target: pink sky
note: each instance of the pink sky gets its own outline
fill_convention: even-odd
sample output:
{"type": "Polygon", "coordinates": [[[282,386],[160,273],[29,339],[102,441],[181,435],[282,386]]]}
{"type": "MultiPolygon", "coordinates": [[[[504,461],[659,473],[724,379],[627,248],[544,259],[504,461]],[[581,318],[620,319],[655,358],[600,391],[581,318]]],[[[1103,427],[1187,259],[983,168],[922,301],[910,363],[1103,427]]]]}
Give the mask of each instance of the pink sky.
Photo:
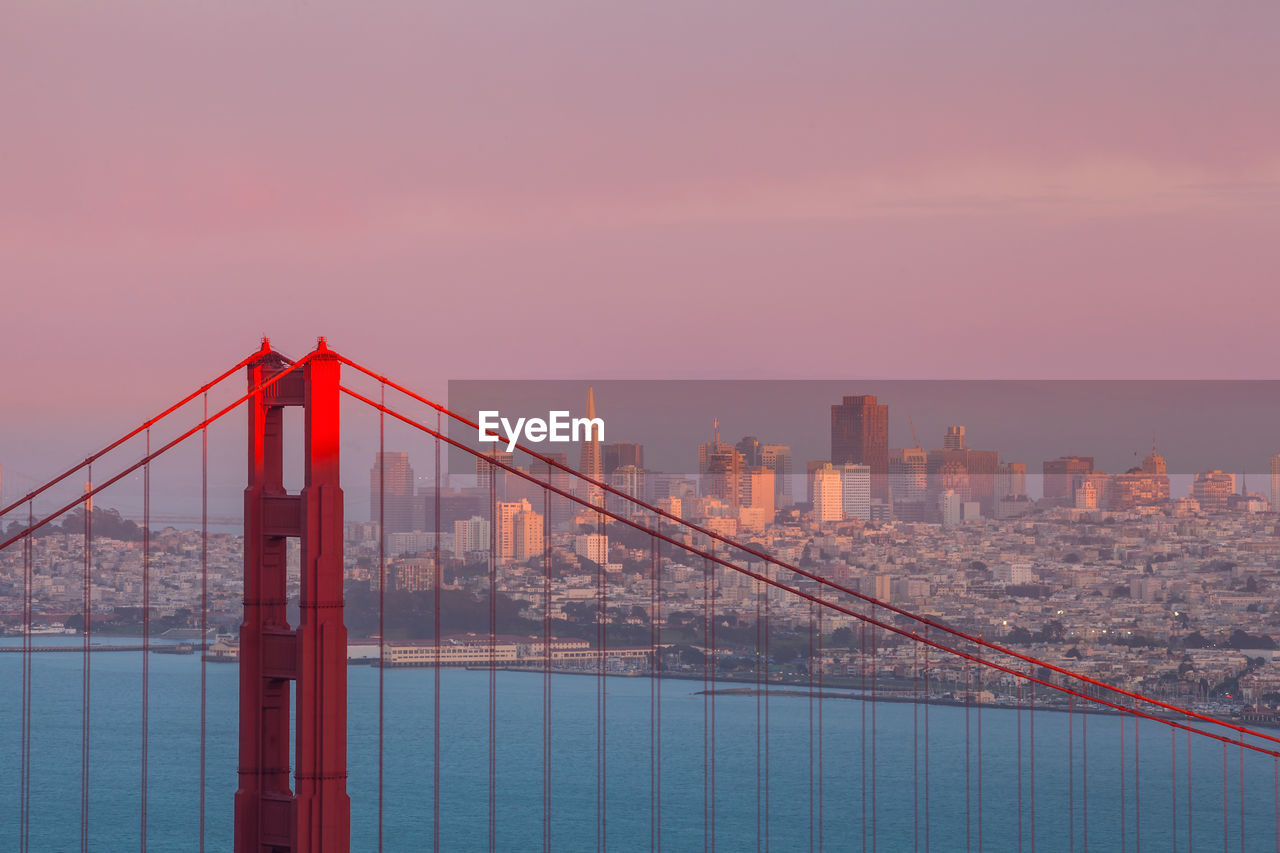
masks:
{"type": "Polygon", "coordinates": [[[1280,53],[1280,5],[1245,4],[701,2],[642,4],[571,2],[40,2],[19,0],[0,9],[0,265],[4,278],[0,344],[5,363],[0,465],[40,440],[80,454],[252,350],[262,332],[295,354],[323,333],[336,348],[436,394],[450,377],[1276,377],[1280,307],[1280,53]]]}

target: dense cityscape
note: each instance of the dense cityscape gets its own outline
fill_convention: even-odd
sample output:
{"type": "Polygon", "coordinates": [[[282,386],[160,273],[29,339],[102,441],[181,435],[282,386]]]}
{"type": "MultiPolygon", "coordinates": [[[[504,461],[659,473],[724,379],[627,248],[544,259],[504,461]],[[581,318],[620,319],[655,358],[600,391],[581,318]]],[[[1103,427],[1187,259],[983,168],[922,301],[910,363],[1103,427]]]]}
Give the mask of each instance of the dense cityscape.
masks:
{"type": "MultiPolygon", "coordinates": [[[[948,426],[939,449],[888,447],[888,406],[866,395],[831,406],[831,458],[805,462],[803,501],[791,494],[801,480],[788,446],[747,437],[730,444],[713,423],[711,440],[696,448],[697,475],[646,471],[643,445],[626,442],[583,441],[576,470],[620,492],[607,495],[570,474],[565,453],[526,463],[501,449],[476,457],[474,481],[455,474],[436,502],[434,488],[420,488],[407,452],[382,452],[369,472],[370,520],[346,522],[347,619],[353,661],[377,661],[378,565],[386,564],[385,666],[430,665],[434,660],[432,607],[439,550],[444,664],[471,665],[489,661],[490,551],[499,595],[494,653],[503,666],[539,666],[545,653],[564,670],[594,666],[600,607],[605,608],[608,667],[617,672],[648,671],[653,563],[662,566],[658,614],[664,673],[699,675],[710,653],[719,678],[756,673],[761,650],[755,628],[765,584],[718,566],[711,586],[703,559],[668,545],[657,553],[646,534],[594,511],[597,505],[646,526],[654,515],[622,494],[865,595],[1092,677],[1218,714],[1274,723],[1280,694],[1280,669],[1271,661],[1280,620],[1273,605],[1280,545],[1268,500],[1222,470],[1198,473],[1188,495],[1172,496],[1166,462],[1154,447],[1137,468],[1114,473],[1095,470],[1093,458],[1071,455],[1041,462],[1042,496],[1028,494],[1027,466],[969,446],[965,426],[948,426]],[[716,644],[707,647],[707,591],[713,596],[716,644]],[[542,645],[547,596],[554,641],[548,651],[542,645]],[[546,482],[581,501],[545,493],[546,482]]],[[[200,530],[169,528],[150,535],[152,636],[186,636],[199,622],[202,550],[208,567],[212,658],[235,660],[243,545],[237,535],[211,534],[203,551],[200,530]]],[[[820,676],[833,686],[870,678],[891,687],[921,671],[918,649],[881,630],[866,649],[858,620],[828,613],[815,652],[807,643],[813,613],[807,602],[775,590],[769,593],[769,679],[785,682],[820,676]]],[[[92,627],[100,635],[138,636],[142,529],[108,509],[94,508],[92,627]]],[[[33,550],[36,617],[45,632],[81,630],[83,512],[43,531],[33,550]]],[[[930,665],[931,694],[982,702],[1007,702],[1014,679],[965,688],[962,664],[949,659],[930,665]]],[[[0,610],[10,631],[19,630],[22,555],[13,548],[0,562],[0,610]]],[[[813,592],[820,586],[781,567],[721,548],[728,560],[813,592]]],[[[665,530],[690,547],[706,547],[711,537],[666,525],[665,530]]],[[[1272,494],[1280,480],[1279,455],[1272,460],[1272,494]]]]}

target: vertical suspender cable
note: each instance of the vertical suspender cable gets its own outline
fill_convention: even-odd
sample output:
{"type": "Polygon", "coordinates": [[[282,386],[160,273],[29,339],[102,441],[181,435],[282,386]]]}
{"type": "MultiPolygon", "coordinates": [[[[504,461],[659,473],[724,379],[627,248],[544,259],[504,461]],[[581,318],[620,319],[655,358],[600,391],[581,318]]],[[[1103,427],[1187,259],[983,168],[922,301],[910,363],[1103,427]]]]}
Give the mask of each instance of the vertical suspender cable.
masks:
{"type": "Polygon", "coordinates": [[[814,603],[809,600],[807,677],[808,685],[808,778],[809,795],[808,799],[809,811],[809,851],[815,850],[815,781],[814,777],[815,765],[814,716],[814,665],[815,661],[814,630],[814,603]]]}
{"type": "Polygon", "coordinates": [[[965,805],[966,847],[967,852],[972,849],[971,834],[972,813],[971,804],[971,762],[970,733],[971,677],[968,657],[964,662],[965,696],[964,704],[965,712],[965,758],[964,763],[965,771],[965,805]]]}
{"type": "MultiPolygon", "coordinates": [[[[659,588],[660,565],[656,538],[650,537],[651,550],[650,623],[651,658],[650,697],[650,771],[651,778],[650,803],[650,832],[652,853],[656,853],[661,848],[661,810],[660,787],[661,762],[660,745],[660,697],[659,693],[661,673],[659,630],[660,621],[659,588]]],[[[655,518],[655,527],[659,526],[659,521],[655,518]]]]}
{"type": "Polygon", "coordinates": [[[440,762],[441,661],[440,648],[442,639],[441,624],[442,559],[441,538],[442,458],[441,454],[442,414],[437,410],[436,435],[434,441],[434,514],[433,617],[433,784],[433,814],[432,833],[434,853],[440,853],[440,762]]]}
{"type": "Polygon", "coordinates": [[[204,853],[206,828],[206,772],[207,750],[207,674],[208,598],[208,438],[207,431],[208,409],[208,391],[203,394],[204,422],[201,432],[202,445],[201,500],[201,614],[200,711],[199,852],[204,853]]]}
{"type": "MultiPolygon", "coordinates": [[[[379,565],[378,590],[378,759],[377,802],[377,848],[380,853],[383,849],[384,803],[384,719],[385,711],[384,682],[386,666],[385,651],[385,591],[387,570],[386,566],[385,493],[386,466],[385,447],[385,409],[379,409],[379,493],[378,497],[379,565]]],[[[385,383],[380,383],[381,405],[385,407],[385,383]]]]}
{"type": "MultiPolygon", "coordinates": [[[[770,820],[770,694],[769,689],[771,658],[770,645],[770,594],[772,587],[765,585],[763,589],[764,598],[763,607],[764,614],[763,637],[765,690],[764,699],[764,752],[763,765],[764,787],[764,824],[765,852],[769,851],[771,843],[770,820]]],[[[769,573],[769,566],[764,569],[769,573]]]]}
{"type": "Polygon", "coordinates": [[[1223,807],[1222,811],[1223,815],[1223,849],[1225,853],[1229,850],[1229,831],[1228,808],[1228,752],[1225,740],[1222,745],[1222,774],[1223,778],[1222,789],[1223,807]]]}
{"type": "Polygon", "coordinates": [[[1017,747],[1016,752],[1017,782],[1017,846],[1020,853],[1023,848],[1023,787],[1022,778],[1023,774],[1022,767],[1022,682],[1019,678],[1016,682],[1016,715],[1017,719],[1016,732],[1017,747]]]}
{"type": "Polygon", "coordinates": [[[981,852],[984,848],[983,797],[983,752],[982,729],[982,711],[985,676],[984,671],[980,666],[977,671],[978,694],[976,704],[976,751],[977,777],[977,814],[978,848],[981,852]]]}
{"type": "Polygon", "coordinates": [[[764,791],[760,774],[760,739],[764,735],[759,726],[763,718],[760,706],[764,700],[760,692],[763,688],[763,682],[760,678],[760,596],[762,584],[757,579],[754,583],[755,595],[755,853],[762,853],[764,846],[762,819],[764,811],[764,804],[761,799],[764,791]]]}
{"type": "MultiPolygon", "coordinates": [[[[92,624],[91,589],[91,551],[92,521],[87,498],[84,513],[84,557],[82,629],[83,641],[82,700],[81,783],[80,833],[81,852],[88,853],[89,794],[91,695],[90,649],[92,624]]],[[[87,475],[92,483],[92,466],[88,465],[87,475]]]]}
{"type": "MultiPolygon", "coordinates": [[[[716,680],[718,676],[717,635],[716,627],[717,581],[717,564],[709,563],[711,583],[709,608],[710,620],[710,664],[712,683],[712,690],[710,694],[710,849],[714,852],[717,844],[716,783],[716,680]]],[[[710,549],[714,555],[714,542],[710,549]]]]}
{"type": "MultiPolygon", "coordinates": [[[[925,685],[924,724],[924,802],[925,824],[925,852],[929,853],[931,846],[930,772],[930,707],[931,703],[930,690],[930,665],[929,660],[930,646],[926,644],[924,651],[925,685]]],[[[929,629],[926,625],[925,632],[926,642],[929,638],[929,629]]]]}
{"type": "Polygon", "coordinates": [[[489,652],[488,659],[489,679],[488,710],[489,740],[488,767],[488,848],[491,852],[496,850],[496,614],[497,562],[496,557],[498,529],[501,522],[497,512],[497,499],[496,480],[499,472],[495,464],[489,462],[490,498],[489,598],[489,652]]]}
{"type": "MultiPolygon", "coordinates": [[[[24,579],[23,606],[23,673],[21,737],[22,743],[20,785],[21,814],[20,819],[20,852],[27,853],[29,848],[30,826],[30,783],[31,769],[32,674],[33,582],[33,537],[27,535],[23,542],[23,562],[24,579]]],[[[28,528],[34,524],[33,503],[28,501],[28,528]]]]}
{"type": "Polygon", "coordinates": [[[1177,745],[1176,740],[1177,730],[1170,727],[1170,754],[1171,760],[1170,769],[1171,791],[1171,802],[1172,850],[1176,853],[1178,846],[1178,829],[1177,812],[1178,808],[1177,789],[1177,745]]]}
{"type": "MultiPolygon", "coordinates": [[[[823,687],[823,606],[819,605],[817,609],[817,655],[815,663],[816,667],[817,691],[817,769],[816,773],[817,785],[817,848],[819,853],[823,850],[824,838],[823,826],[824,786],[823,739],[824,728],[823,687]]],[[[819,596],[823,595],[820,587],[819,596]]]]}
{"type": "Polygon", "coordinates": [[[1074,762],[1074,695],[1068,695],[1068,795],[1067,801],[1068,809],[1068,828],[1069,850],[1074,851],[1075,825],[1074,802],[1075,785],[1074,762]]]}
{"type": "Polygon", "coordinates": [[[913,723],[912,756],[913,782],[913,851],[919,851],[919,695],[919,644],[914,642],[912,646],[913,654],[912,681],[913,723]]]}
{"type": "MultiPolygon", "coordinates": [[[[1193,803],[1191,784],[1191,734],[1189,729],[1186,734],[1186,747],[1187,809],[1188,843],[1188,853],[1193,850],[1194,840],[1192,811],[1193,803]]],[[[1277,832],[1280,833],[1280,821],[1277,821],[1277,832]]],[[[1280,853],[1280,843],[1277,843],[1277,853],[1280,853]]],[[[1280,808],[1277,808],[1277,815],[1280,816],[1280,808]]],[[[1276,804],[1280,807],[1280,801],[1276,804]]],[[[1277,841],[1280,842],[1279,835],[1277,841]]]]}
{"type": "MultiPolygon", "coordinates": [[[[606,567],[608,556],[607,547],[598,568],[598,776],[599,781],[598,796],[598,850],[602,853],[607,849],[607,706],[605,677],[607,662],[607,590],[606,567]]],[[[598,527],[602,543],[607,542],[605,516],[598,512],[598,527]]],[[[605,498],[602,492],[599,497],[602,506],[605,498]]]]}
{"type": "MultiPolygon", "coordinates": [[[[543,770],[543,853],[550,853],[551,847],[551,700],[551,609],[552,605],[550,544],[551,534],[551,506],[550,491],[544,489],[544,532],[543,555],[544,582],[543,619],[543,730],[542,734],[543,770]]],[[[548,483],[551,478],[551,469],[548,465],[548,483]]]]}
{"type": "Polygon", "coordinates": [[[860,734],[861,806],[862,814],[861,818],[862,850],[868,850],[868,820],[867,731],[867,714],[868,704],[867,681],[867,624],[864,620],[860,625],[859,656],[861,688],[860,693],[861,735],[860,734]]]}
{"type": "Polygon", "coordinates": [[[1134,715],[1134,766],[1133,770],[1134,780],[1135,820],[1135,851],[1141,852],[1141,811],[1140,788],[1140,733],[1139,729],[1140,717],[1134,715]]]}
{"type": "Polygon", "coordinates": [[[712,723],[710,719],[710,706],[712,687],[712,670],[710,670],[710,648],[712,648],[712,616],[710,616],[710,603],[712,599],[712,565],[709,560],[703,560],[703,850],[712,850],[710,811],[712,807],[712,791],[710,787],[710,746],[712,735],[712,723]]]}
{"type": "Polygon", "coordinates": [[[1088,709],[1087,704],[1083,704],[1082,699],[1081,720],[1081,732],[1082,750],[1081,759],[1082,799],[1082,840],[1083,848],[1087,853],[1088,847],[1088,748],[1087,731],[1088,709]]]}
{"type": "Polygon", "coordinates": [[[1029,682],[1029,764],[1030,836],[1030,847],[1031,853],[1035,853],[1036,845],[1036,819],[1035,784],[1035,682],[1029,682]]]}
{"type": "Polygon", "coordinates": [[[712,850],[710,811],[712,807],[712,793],[710,789],[710,738],[712,734],[712,723],[710,719],[710,706],[712,687],[712,670],[710,670],[710,648],[712,648],[712,616],[710,616],[710,603],[712,599],[712,565],[709,560],[703,560],[703,850],[712,850]]]}
{"type": "MultiPolygon", "coordinates": [[[[877,628],[873,626],[870,633],[871,653],[871,786],[871,849],[873,853],[878,849],[877,766],[877,707],[878,649],[876,637],[877,628]]],[[[874,604],[872,610],[873,617],[880,617],[874,604]]]]}
{"type": "MultiPolygon", "coordinates": [[[[144,526],[143,537],[143,648],[142,681],[141,746],[140,811],[140,851],[146,852],[147,825],[149,746],[149,680],[150,622],[150,462],[143,467],[144,498],[143,505],[144,526]]],[[[149,457],[151,432],[149,428],[146,432],[146,452],[149,457]]]]}
{"type": "Polygon", "coordinates": [[[1119,719],[1119,752],[1120,758],[1119,765],[1119,812],[1120,830],[1119,834],[1121,853],[1125,853],[1127,844],[1126,833],[1125,794],[1125,767],[1126,763],[1125,752],[1125,719],[1123,715],[1119,719]]]}
{"type": "Polygon", "coordinates": [[[1240,749],[1238,755],[1238,778],[1240,847],[1242,853],[1245,851],[1245,815],[1244,792],[1244,762],[1245,758],[1244,749],[1244,736],[1242,732],[1240,735],[1240,749]]]}

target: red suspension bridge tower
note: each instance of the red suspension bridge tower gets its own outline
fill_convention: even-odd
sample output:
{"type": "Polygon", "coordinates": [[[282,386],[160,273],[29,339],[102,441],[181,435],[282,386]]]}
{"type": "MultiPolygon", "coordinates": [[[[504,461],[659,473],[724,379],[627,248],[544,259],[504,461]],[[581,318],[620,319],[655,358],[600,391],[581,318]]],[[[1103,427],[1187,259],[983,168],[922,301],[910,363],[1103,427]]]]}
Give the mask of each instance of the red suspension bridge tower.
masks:
{"type": "Polygon", "coordinates": [[[296,370],[264,340],[262,351],[247,367],[250,392],[280,377],[249,400],[248,484],[245,495],[244,530],[244,615],[241,630],[240,677],[239,785],[235,798],[235,850],[239,853],[346,853],[350,844],[350,802],[347,792],[346,710],[347,706],[346,633],[343,618],[343,500],[339,477],[339,361],[320,338],[317,352],[296,370]],[[283,486],[283,415],[288,405],[304,408],[304,487],[299,494],[289,494],[283,486]],[[296,629],[288,624],[286,613],[287,541],[294,536],[301,544],[300,622],[296,629]],[[296,683],[297,708],[295,717],[296,791],[289,787],[290,680],[296,683]]]}

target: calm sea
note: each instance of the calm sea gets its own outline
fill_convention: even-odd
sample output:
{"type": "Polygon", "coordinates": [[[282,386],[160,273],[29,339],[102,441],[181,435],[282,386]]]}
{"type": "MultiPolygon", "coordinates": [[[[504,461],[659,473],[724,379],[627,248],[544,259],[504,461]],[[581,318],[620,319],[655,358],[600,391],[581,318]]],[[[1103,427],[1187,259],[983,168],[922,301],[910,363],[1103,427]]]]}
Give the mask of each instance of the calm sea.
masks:
{"type": "MultiPolygon", "coordinates": [[[[814,722],[821,714],[821,810],[813,805],[814,844],[833,850],[862,850],[864,837],[885,852],[928,850],[1019,850],[1018,716],[1013,710],[987,709],[981,713],[981,753],[975,711],[968,714],[970,783],[966,810],[964,708],[934,706],[928,710],[928,826],[925,822],[925,707],[881,702],[875,705],[876,739],[862,737],[873,708],[857,700],[831,699],[814,702],[814,722]]],[[[1123,796],[1125,845],[1136,850],[1135,776],[1141,785],[1141,850],[1174,850],[1187,849],[1190,829],[1197,849],[1223,849],[1223,748],[1207,741],[1193,745],[1189,806],[1185,735],[1176,735],[1176,791],[1171,785],[1171,737],[1168,727],[1144,722],[1135,761],[1133,725],[1126,725],[1122,796],[1119,720],[1094,715],[1087,722],[1087,830],[1082,718],[1074,716],[1074,772],[1068,776],[1068,715],[1041,711],[1035,715],[1035,850],[1086,849],[1120,850],[1123,796]],[[1068,785],[1074,787],[1074,821],[1068,808],[1068,785]]],[[[193,656],[151,656],[149,850],[197,850],[200,661],[193,656]]],[[[92,666],[91,850],[109,851],[138,849],[140,652],[95,654],[92,666]]],[[[81,655],[45,652],[34,657],[32,851],[79,850],[81,655]]],[[[430,850],[432,826],[432,671],[412,668],[385,673],[385,850],[430,850]]],[[[488,849],[488,673],[450,670],[442,672],[441,847],[452,852],[488,849]]],[[[501,850],[538,850],[542,836],[542,675],[504,672],[497,675],[497,840],[501,850]]],[[[552,841],[556,851],[596,848],[596,678],[559,674],[552,677],[552,841]]],[[[615,677],[607,680],[607,839],[612,850],[650,850],[650,679],[615,677]]],[[[700,682],[665,680],[661,686],[661,819],[663,848],[674,852],[704,846],[704,700],[700,682]]],[[[720,696],[715,699],[715,842],[724,851],[757,850],[757,704],[755,696],[720,696]]],[[[769,830],[772,850],[810,849],[810,701],[776,696],[769,704],[769,830]]],[[[208,664],[207,850],[230,850],[236,763],[237,669],[230,665],[208,664]]],[[[354,851],[376,850],[378,670],[362,665],[350,669],[349,741],[354,851]]],[[[1240,834],[1239,749],[1227,749],[1227,842],[1230,850],[1276,850],[1273,760],[1250,754],[1244,758],[1244,844],[1240,834]]],[[[0,666],[0,850],[14,849],[17,836],[21,657],[4,653],[0,666]]],[[[1031,850],[1030,718],[1022,714],[1022,849],[1031,850]]]]}

